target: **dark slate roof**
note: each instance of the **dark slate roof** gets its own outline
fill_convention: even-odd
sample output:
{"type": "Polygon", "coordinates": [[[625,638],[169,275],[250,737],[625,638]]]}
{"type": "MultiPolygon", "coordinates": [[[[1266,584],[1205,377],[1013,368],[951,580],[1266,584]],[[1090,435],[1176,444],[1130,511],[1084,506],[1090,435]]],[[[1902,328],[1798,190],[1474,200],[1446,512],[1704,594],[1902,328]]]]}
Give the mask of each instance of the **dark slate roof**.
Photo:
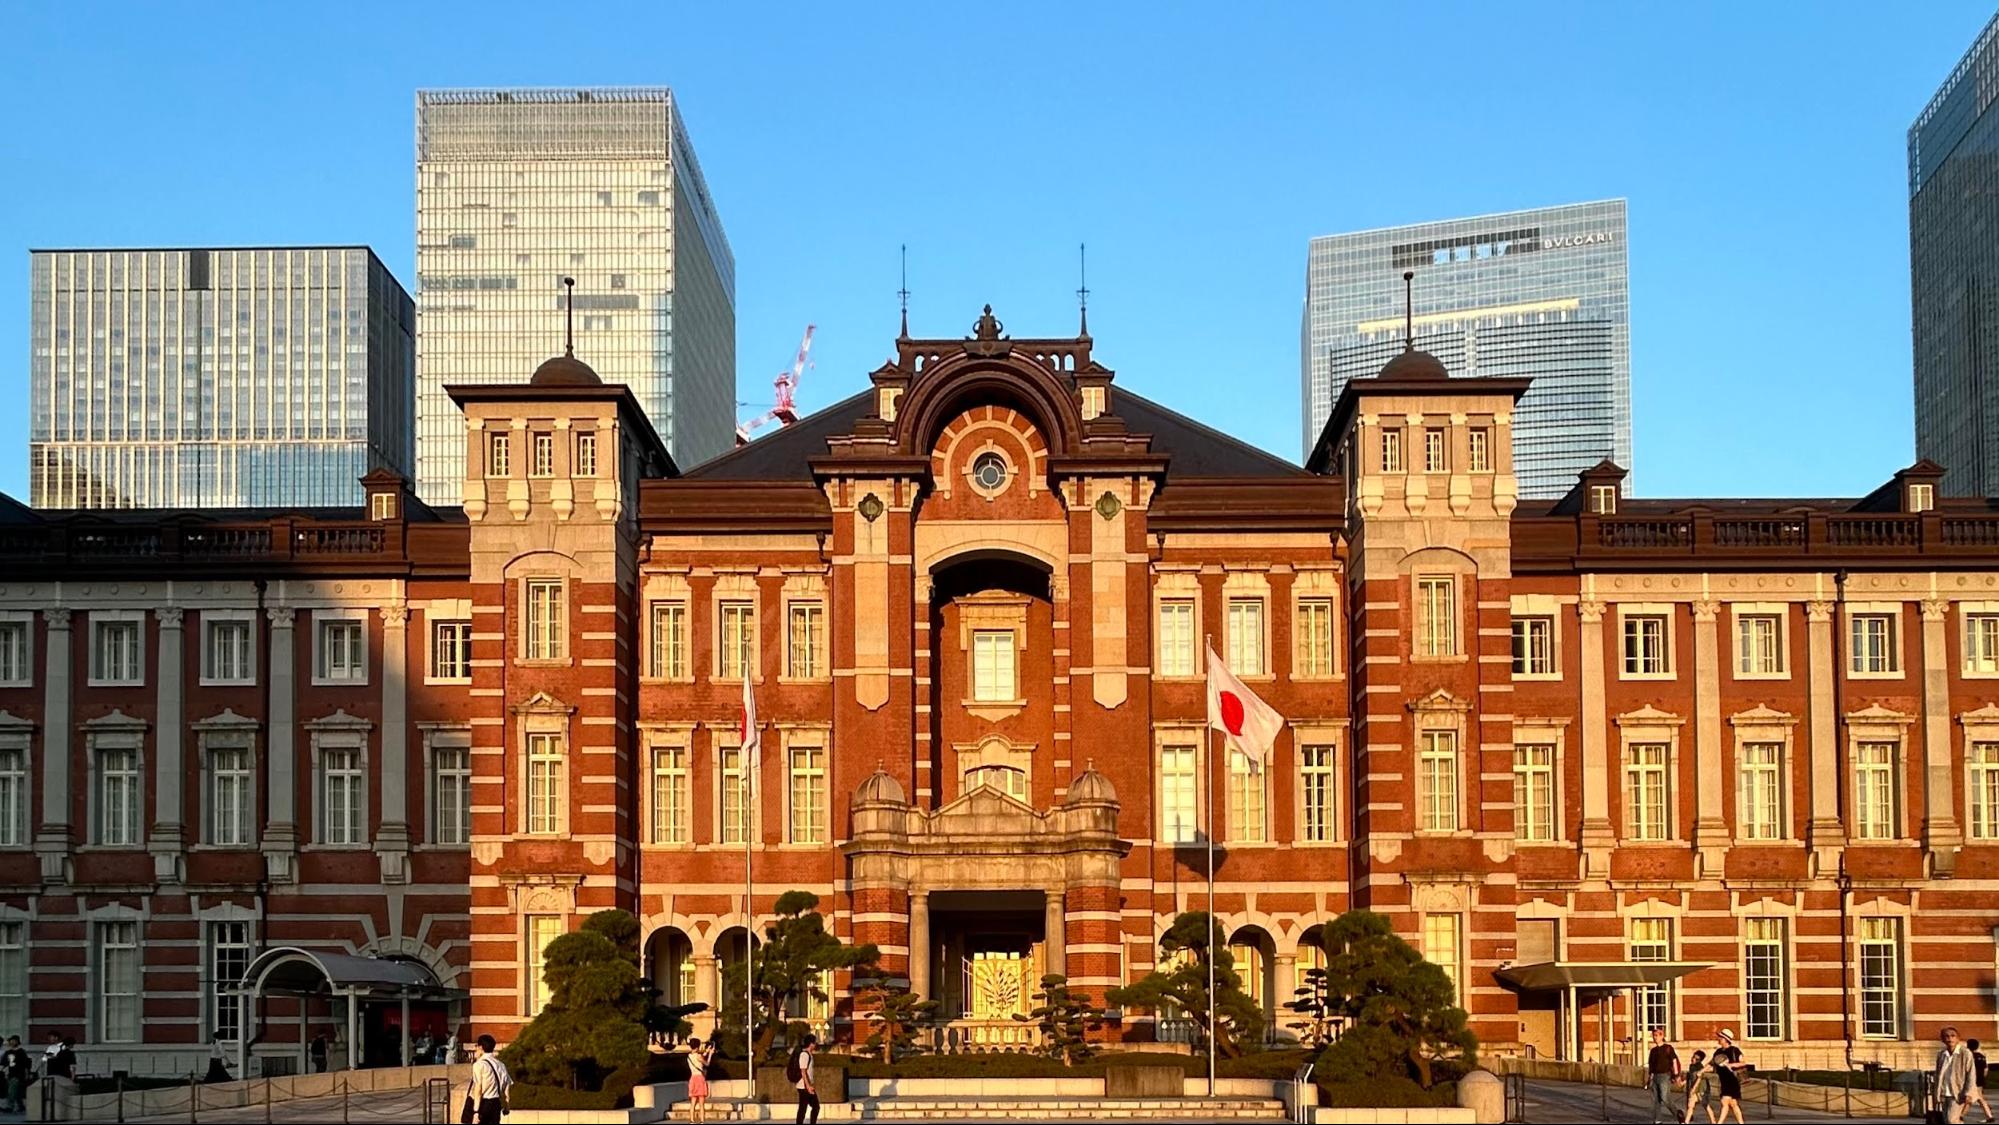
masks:
{"type": "MultiPolygon", "coordinates": [[[[1305,477],[1312,475],[1296,465],[1135,394],[1120,391],[1113,394],[1114,415],[1124,421],[1131,433],[1152,436],[1152,452],[1170,455],[1168,475],[1186,478],[1305,477]]],[[[803,418],[792,425],[685,471],[683,479],[738,480],[810,480],[810,459],[828,454],[827,439],[850,432],[857,421],[871,415],[873,391],[864,391],[803,418]]]]}
{"type": "MultiPolygon", "coordinates": [[[[370,518],[364,505],[279,508],[257,507],[228,507],[191,509],[33,509],[0,494],[0,523],[119,524],[150,525],[174,522],[235,524],[264,522],[285,517],[308,521],[359,522],[370,518]]],[[[409,523],[465,523],[462,507],[455,506],[434,508],[405,495],[405,512],[409,523]]]]}

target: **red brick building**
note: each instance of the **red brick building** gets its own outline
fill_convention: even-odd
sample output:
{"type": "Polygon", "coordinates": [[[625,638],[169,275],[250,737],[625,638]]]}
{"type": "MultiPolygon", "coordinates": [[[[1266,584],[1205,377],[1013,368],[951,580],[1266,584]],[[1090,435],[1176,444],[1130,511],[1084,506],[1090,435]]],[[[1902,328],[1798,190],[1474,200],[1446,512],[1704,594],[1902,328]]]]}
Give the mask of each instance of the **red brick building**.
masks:
{"type": "MultiPolygon", "coordinates": [[[[782,891],[813,890],[841,934],[873,943],[949,1016],[952,1042],[1005,1043],[1041,970],[1096,993],[1148,971],[1174,913],[1207,905],[1206,832],[1219,844],[1215,897],[1254,992],[1279,1004],[1318,956],[1309,929],[1353,906],[1379,911],[1453,975],[1483,1041],[1572,1056],[1654,1022],[1687,1039],[1734,1027],[1760,1063],[1916,1058],[1942,1022],[1992,1034],[1999,934],[1999,508],[1941,497],[1937,469],[1919,464],[1861,500],[1673,501],[1624,498],[1615,465],[1592,471],[1559,503],[1516,501],[1509,422],[1524,381],[1454,380],[1420,352],[1348,387],[1303,469],[1127,392],[1082,338],[1011,339],[988,312],[964,340],[900,340],[868,390],[732,454],[681,472],[624,391],[564,356],[519,387],[461,388],[470,465],[462,509],[430,510],[384,476],[364,512],[47,514],[0,509],[0,1031],[73,1033],[98,1065],[176,1066],[248,1034],[267,1067],[298,1065],[297,1002],[222,995],[261,953],[288,948],[399,959],[426,985],[409,1025],[510,1033],[538,1007],[538,951],[589,911],[620,905],[643,919],[648,969],[671,998],[706,1001],[782,891]],[[1202,734],[1208,645],[1289,721],[1267,771],[1248,771],[1202,734]],[[762,746],[751,778],[739,746],[744,676],[755,690],[762,746]]],[[[392,1058],[403,1011],[379,991],[353,1013],[316,1001],[303,1026],[392,1058]]],[[[1116,1036],[1180,1035],[1170,1014],[1124,1012],[1116,1036]]]]}

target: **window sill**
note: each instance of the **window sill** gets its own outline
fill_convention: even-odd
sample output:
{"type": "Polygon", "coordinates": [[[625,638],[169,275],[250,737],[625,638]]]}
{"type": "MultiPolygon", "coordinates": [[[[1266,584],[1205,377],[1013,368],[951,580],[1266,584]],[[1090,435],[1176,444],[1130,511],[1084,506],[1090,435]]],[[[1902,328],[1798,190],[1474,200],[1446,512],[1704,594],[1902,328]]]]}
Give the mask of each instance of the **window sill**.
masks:
{"type": "Polygon", "coordinates": [[[1886,839],[1873,838],[1865,839],[1849,836],[1845,841],[1845,846],[1867,848],[1886,848],[1909,847],[1918,843],[1917,839],[1906,837],[1898,837],[1886,839]]]}
{"type": "Polygon", "coordinates": [[[1999,670],[1983,671],[1963,670],[1960,678],[1969,679],[1999,679],[1999,670]]]}
{"type": "Polygon", "coordinates": [[[1776,847],[1793,848],[1799,846],[1803,841],[1788,837],[1770,838],[1750,838],[1732,837],[1731,842],[1731,847],[1764,848],[1772,848],[1776,847]]]}
{"type": "Polygon", "coordinates": [[[1850,680],[1898,680],[1906,678],[1902,670],[1892,670],[1894,671],[1874,672],[1849,671],[1846,676],[1850,680]]]}
{"type": "Polygon", "coordinates": [[[1224,839],[1217,841],[1218,846],[1231,851],[1251,851],[1272,850],[1280,847],[1275,841],[1267,840],[1253,840],[1249,841],[1224,839]]]}
{"type": "Polygon", "coordinates": [[[1202,683],[1206,678],[1198,673],[1172,673],[1155,672],[1153,676],[1154,682],[1177,683],[1202,683]]]}
{"type": "Polygon", "coordinates": [[[983,701],[967,699],[961,701],[961,707],[970,715],[989,722],[997,722],[1020,714],[1026,706],[1026,700],[996,701],[983,701]]]}
{"type": "Polygon", "coordinates": [[[1561,839],[1524,839],[1516,837],[1514,841],[1516,848],[1558,848],[1569,849],[1575,846],[1572,841],[1561,839]]]}
{"type": "Polygon", "coordinates": [[[655,685],[690,684],[694,683],[694,677],[690,675],[670,676],[642,675],[639,682],[643,685],[655,685]]]}
{"type": "Polygon", "coordinates": [[[86,686],[93,688],[142,688],[146,685],[143,679],[133,680],[109,680],[92,677],[86,680],[86,686]]]}
{"type": "Polygon", "coordinates": [[[781,685],[792,685],[796,684],[815,685],[831,684],[831,676],[787,676],[779,676],[777,682],[781,685]]]}
{"type": "Polygon", "coordinates": [[[191,854],[210,854],[240,852],[257,853],[260,849],[260,843],[256,841],[246,843],[236,844],[201,843],[187,844],[184,850],[191,854]]]}
{"type": "Polygon", "coordinates": [[[1286,846],[1291,848],[1324,850],[1344,848],[1348,846],[1348,842],[1344,840],[1297,840],[1286,846]]]}
{"type": "Polygon", "coordinates": [[[75,850],[75,854],[86,854],[101,853],[108,854],[131,853],[144,853],[147,846],[145,842],[138,842],[129,844],[117,844],[91,843],[79,845],[75,850]]]}
{"type": "Polygon", "coordinates": [[[1530,673],[1514,672],[1511,677],[1516,682],[1561,682],[1564,678],[1560,672],[1536,672],[1530,673]]]}
{"type": "Polygon", "coordinates": [[[198,686],[205,687],[255,687],[258,683],[253,679],[214,679],[203,677],[198,680],[198,686]]]}
{"type": "Polygon", "coordinates": [[[0,681],[0,690],[11,689],[21,689],[32,688],[34,685],[32,681],[26,680],[20,680],[18,681],[0,681]]]}
{"type": "Polygon", "coordinates": [[[369,853],[375,850],[372,842],[360,843],[310,843],[301,845],[300,851],[309,853],[320,852],[335,852],[369,853]]]}
{"type": "Polygon", "coordinates": [[[1764,672],[1746,672],[1737,670],[1732,679],[1739,682],[1750,681],[1786,681],[1792,679],[1790,671],[1764,672]]]}
{"type": "Polygon", "coordinates": [[[423,682],[427,686],[468,686],[473,682],[470,676],[464,677],[426,677],[423,682]]]}
{"type": "Polygon", "coordinates": [[[330,678],[315,676],[311,679],[311,686],[318,687],[331,687],[364,688],[370,685],[366,679],[330,678]]]}
{"type": "Polygon", "coordinates": [[[1410,663],[1423,664],[1462,664],[1469,661],[1469,656],[1464,654],[1426,655],[1411,654],[1410,663]]]}
{"type": "Polygon", "coordinates": [[[422,843],[411,845],[409,851],[416,853],[467,853],[470,849],[470,843],[422,843]]]}
{"type": "Polygon", "coordinates": [[[1344,680],[1344,676],[1339,673],[1325,673],[1306,675],[1295,674],[1290,677],[1291,682],[1298,683],[1334,683],[1344,680]]]}
{"type": "Polygon", "coordinates": [[[697,849],[691,842],[682,842],[648,842],[640,846],[647,851],[674,852],[690,852],[697,849]]]}
{"type": "Polygon", "coordinates": [[[1643,681],[1662,682],[1673,681],[1679,678],[1674,671],[1654,672],[1636,672],[1622,671],[1618,677],[1621,681],[1643,681]]]}
{"type": "Polygon", "coordinates": [[[1625,836],[1617,839],[1616,846],[1655,850],[1668,849],[1684,850],[1692,846],[1689,841],[1675,839],[1636,839],[1625,836]]]}
{"type": "Polygon", "coordinates": [[[570,666],[572,662],[568,657],[545,658],[533,658],[519,657],[512,662],[518,667],[558,668],[570,666]]]}
{"type": "Polygon", "coordinates": [[[1474,837],[1474,833],[1469,829],[1460,828],[1448,830],[1426,829],[1415,829],[1413,835],[1418,838],[1439,839],[1470,839],[1474,837]]]}

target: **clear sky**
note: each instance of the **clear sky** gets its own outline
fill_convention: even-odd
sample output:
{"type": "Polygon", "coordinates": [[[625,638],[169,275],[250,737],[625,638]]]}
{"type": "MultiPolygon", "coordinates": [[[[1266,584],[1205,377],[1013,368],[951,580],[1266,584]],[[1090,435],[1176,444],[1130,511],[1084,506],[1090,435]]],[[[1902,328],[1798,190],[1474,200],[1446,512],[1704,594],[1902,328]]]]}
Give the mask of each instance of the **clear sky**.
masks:
{"type": "Polygon", "coordinates": [[[1016,336],[1074,332],[1077,243],[1088,242],[1096,355],[1130,388],[1296,459],[1299,323],[1307,240],[1311,235],[1619,195],[1630,200],[1634,431],[1639,490],[1648,495],[1854,495],[1912,460],[1905,130],[1993,12],[1963,0],[1913,4],[1310,4],[787,5],[703,3],[6,4],[0,8],[0,168],[0,490],[26,497],[27,251],[31,246],[367,243],[413,288],[413,91],[422,86],[670,84],[676,91],[737,258],[739,398],[765,403],[806,322],[820,327],[800,403],[812,410],[860,389],[896,334],[897,245],[908,243],[913,333],[961,336],[988,300],[1016,336]]]}

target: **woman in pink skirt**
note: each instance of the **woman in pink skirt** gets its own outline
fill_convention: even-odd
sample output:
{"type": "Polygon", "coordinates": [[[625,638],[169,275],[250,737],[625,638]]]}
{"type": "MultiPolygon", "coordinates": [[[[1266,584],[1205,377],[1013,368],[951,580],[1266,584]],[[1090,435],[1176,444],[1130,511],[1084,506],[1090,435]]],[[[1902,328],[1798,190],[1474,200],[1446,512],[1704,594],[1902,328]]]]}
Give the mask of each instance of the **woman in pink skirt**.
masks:
{"type": "Polygon", "coordinates": [[[690,1038],[687,1059],[689,1071],[688,1094],[691,1105],[691,1118],[696,1123],[705,1122],[706,1106],[709,1095],[709,1083],[706,1071],[714,1051],[712,1044],[705,1047],[698,1038],[690,1038]]]}

